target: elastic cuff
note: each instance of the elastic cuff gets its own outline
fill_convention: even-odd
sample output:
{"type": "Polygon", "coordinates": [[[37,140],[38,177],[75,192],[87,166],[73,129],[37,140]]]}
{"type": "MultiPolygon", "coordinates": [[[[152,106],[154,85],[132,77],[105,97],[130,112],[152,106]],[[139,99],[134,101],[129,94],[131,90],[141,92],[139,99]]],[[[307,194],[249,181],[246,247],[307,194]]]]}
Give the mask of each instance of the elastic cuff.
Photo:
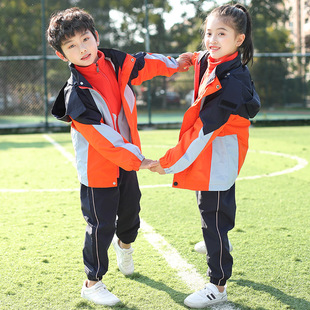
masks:
{"type": "Polygon", "coordinates": [[[210,278],[210,282],[215,285],[221,286],[225,286],[227,279],[218,279],[211,277],[210,278]]]}

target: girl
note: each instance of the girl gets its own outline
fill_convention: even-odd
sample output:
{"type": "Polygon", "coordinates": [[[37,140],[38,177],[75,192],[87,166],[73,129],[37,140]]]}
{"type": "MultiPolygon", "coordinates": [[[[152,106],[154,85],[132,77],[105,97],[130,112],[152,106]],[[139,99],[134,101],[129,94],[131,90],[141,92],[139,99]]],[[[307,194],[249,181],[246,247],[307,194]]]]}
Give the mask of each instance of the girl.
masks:
{"type": "Polygon", "coordinates": [[[233,260],[229,250],[228,232],[234,227],[236,206],[235,201],[235,181],[242,166],[248,149],[250,119],[256,115],[260,107],[260,101],[253,84],[246,64],[253,59],[253,47],[251,35],[251,21],[249,13],[242,5],[237,4],[233,6],[227,5],[220,6],[212,11],[205,21],[205,32],[203,42],[207,51],[196,53],[186,53],[181,55],[184,61],[194,65],[195,70],[194,89],[194,101],[185,114],[180,132],[178,144],[167,152],[151,170],[161,174],[174,173],[173,187],[195,190],[201,217],[203,237],[207,250],[208,275],[211,279],[205,288],[188,296],[184,302],[187,306],[194,308],[203,308],[227,300],[226,287],[226,281],[231,277],[233,260]]]}

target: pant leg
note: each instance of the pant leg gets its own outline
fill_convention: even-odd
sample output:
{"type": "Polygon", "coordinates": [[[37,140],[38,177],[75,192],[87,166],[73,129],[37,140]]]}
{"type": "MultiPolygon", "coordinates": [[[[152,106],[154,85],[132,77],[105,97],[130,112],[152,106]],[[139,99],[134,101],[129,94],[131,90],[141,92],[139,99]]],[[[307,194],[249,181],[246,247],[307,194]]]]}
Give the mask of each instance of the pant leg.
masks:
{"type": "Polygon", "coordinates": [[[119,188],[92,188],[81,185],[81,206],[84,218],[87,223],[83,253],[83,258],[85,267],[85,271],[89,280],[97,281],[102,279],[102,276],[108,271],[108,249],[114,236],[116,216],[119,202],[119,188]]]}
{"type": "Polygon", "coordinates": [[[119,182],[120,194],[120,198],[117,216],[116,233],[119,239],[124,243],[128,244],[134,242],[137,236],[140,225],[140,217],[139,219],[141,193],[139,187],[136,171],[127,171],[120,169],[121,172],[119,182]]]}
{"type": "Polygon", "coordinates": [[[197,202],[201,214],[202,230],[207,249],[207,257],[208,269],[207,274],[210,278],[210,282],[217,285],[225,285],[226,281],[231,277],[232,271],[233,259],[229,251],[228,237],[227,234],[235,225],[235,215],[236,211],[235,194],[235,184],[229,190],[225,191],[212,192],[212,191],[197,192],[197,202]]]}

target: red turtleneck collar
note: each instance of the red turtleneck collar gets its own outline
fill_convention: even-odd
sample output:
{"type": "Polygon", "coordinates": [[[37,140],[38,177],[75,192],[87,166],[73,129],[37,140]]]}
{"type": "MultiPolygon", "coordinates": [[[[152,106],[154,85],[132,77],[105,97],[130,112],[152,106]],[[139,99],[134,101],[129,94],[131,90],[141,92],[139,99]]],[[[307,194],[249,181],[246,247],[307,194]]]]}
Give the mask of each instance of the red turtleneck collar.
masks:
{"type": "Polygon", "coordinates": [[[238,51],[237,50],[234,54],[221,57],[222,58],[216,59],[212,58],[209,54],[208,59],[208,70],[207,75],[209,76],[212,71],[213,71],[216,66],[222,63],[235,59],[238,55],[238,51]]]}
{"type": "Polygon", "coordinates": [[[98,54],[98,59],[96,63],[92,63],[91,65],[84,67],[86,66],[79,66],[75,65],[75,67],[82,75],[88,72],[93,72],[91,71],[97,70],[97,66],[100,65],[100,66],[105,64],[105,57],[104,53],[99,50],[98,49],[97,56],[98,54]]]}

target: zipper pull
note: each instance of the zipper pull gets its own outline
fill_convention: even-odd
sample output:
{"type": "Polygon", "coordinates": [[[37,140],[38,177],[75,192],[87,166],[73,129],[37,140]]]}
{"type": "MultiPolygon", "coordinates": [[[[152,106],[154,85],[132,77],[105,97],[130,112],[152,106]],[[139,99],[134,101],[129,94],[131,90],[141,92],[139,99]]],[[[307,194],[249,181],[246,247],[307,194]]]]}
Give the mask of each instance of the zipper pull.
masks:
{"type": "Polygon", "coordinates": [[[96,63],[96,70],[99,74],[99,66],[97,62],[96,63]]]}

